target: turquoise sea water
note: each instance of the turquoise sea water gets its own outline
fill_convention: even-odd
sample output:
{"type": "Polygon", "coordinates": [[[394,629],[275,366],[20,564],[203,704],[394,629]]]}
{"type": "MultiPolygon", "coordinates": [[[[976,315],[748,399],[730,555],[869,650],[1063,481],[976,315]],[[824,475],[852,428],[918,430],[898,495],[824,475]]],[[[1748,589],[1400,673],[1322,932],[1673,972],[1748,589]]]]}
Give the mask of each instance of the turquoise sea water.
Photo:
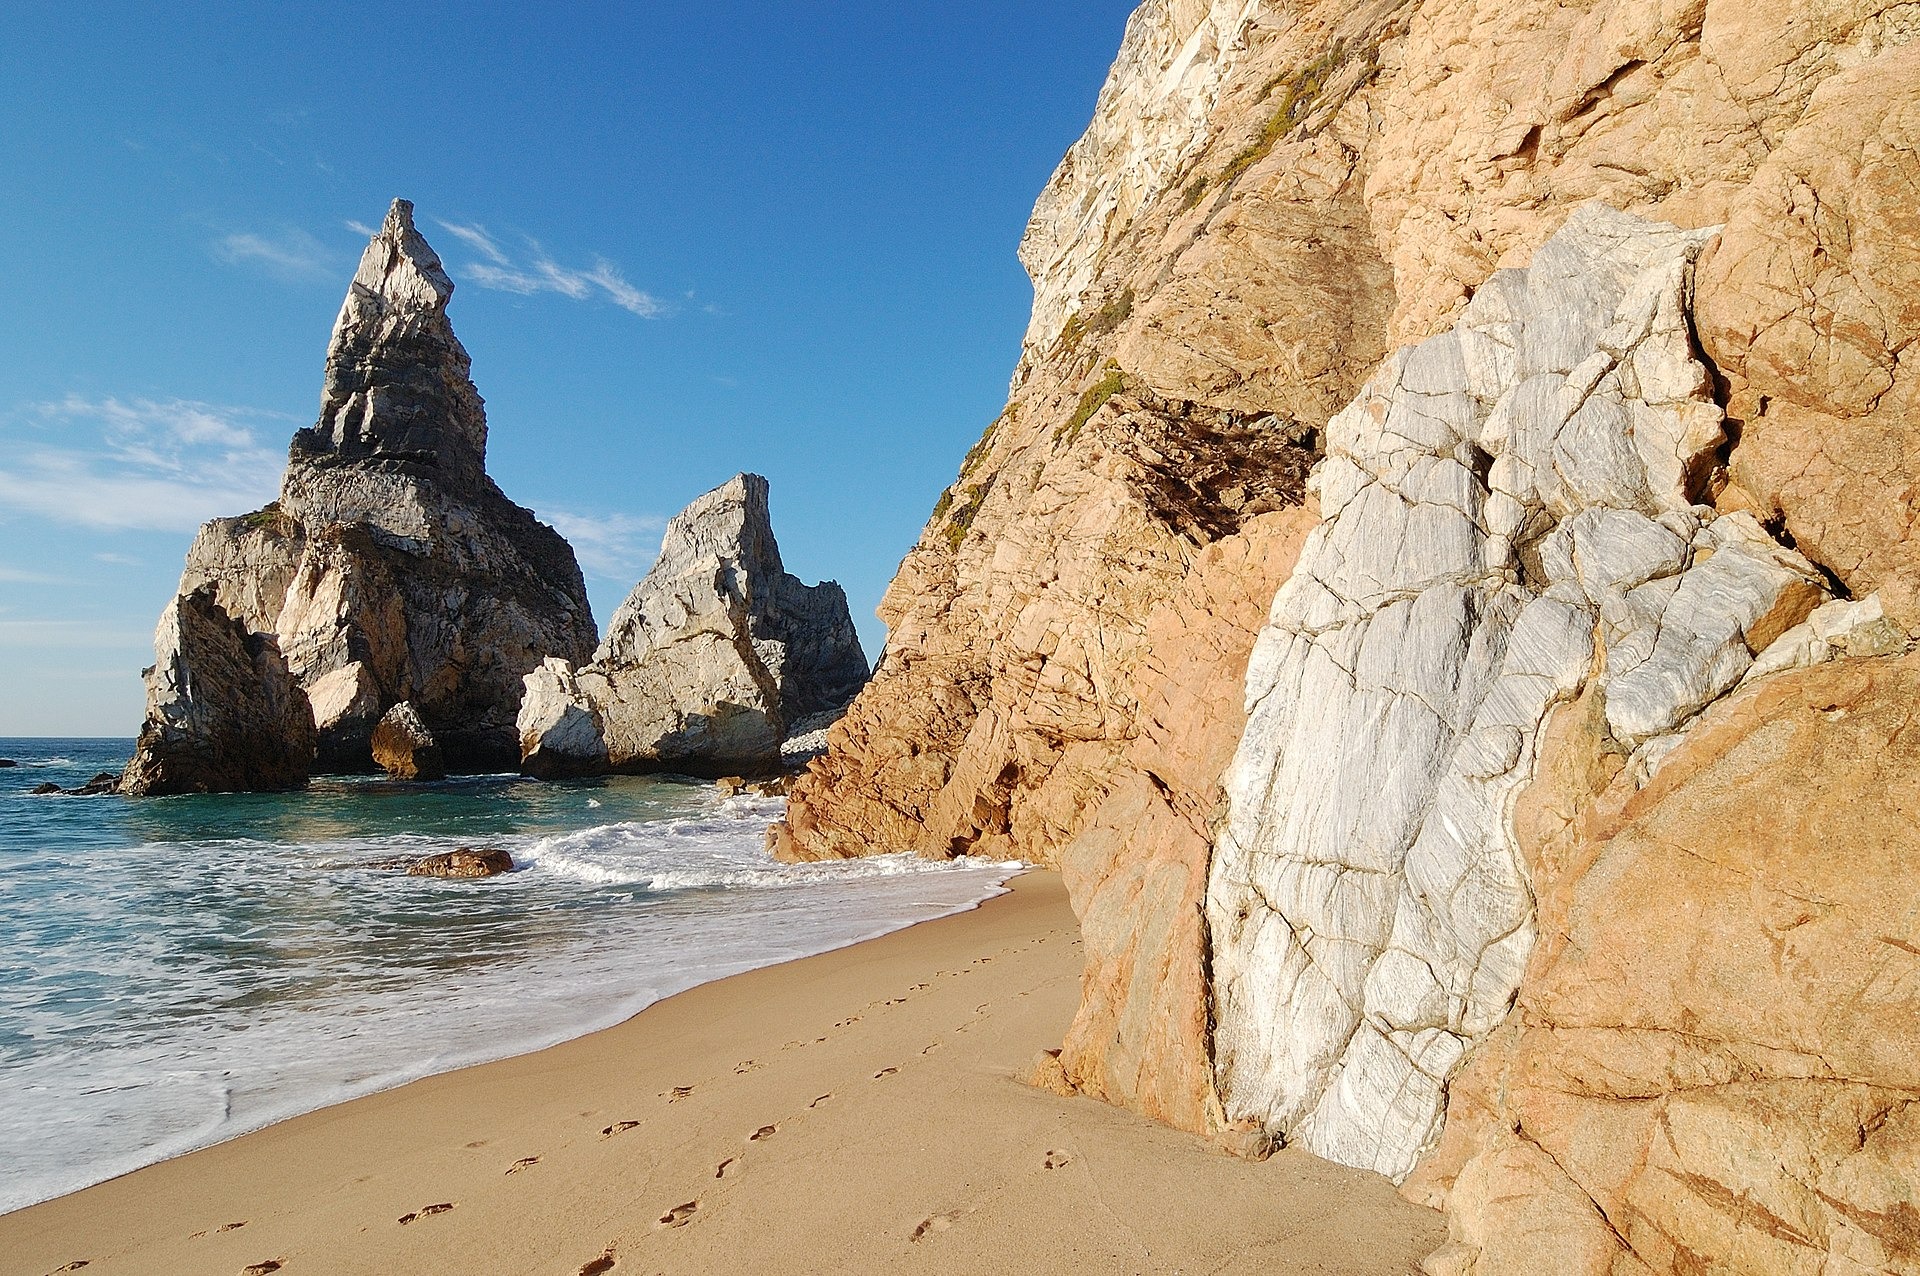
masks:
{"type": "Polygon", "coordinates": [[[120,799],[29,795],[43,781],[71,787],[125,764],[131,741],[0,739],[0,755],[21,765],[0,770],[0,1184],[2,1212],[288,1116],[446,1069],[538,1048],[619,1021],[663,996],[731,973],[821,951],[974,905],[998,891],[1015,866],[964,861],[938,866],[902,854],[831,865],[779,866],[761,848],[779,801],[720,798],[711,786],[634,777],[549,785],[509,776],[463,778],[424,787],[364,778],[318,780],[306,794],[120,799]],[[511,875],[481,883],[416,879],[379,865],[465,845],[503,846],[521,866],[511,875]]]}

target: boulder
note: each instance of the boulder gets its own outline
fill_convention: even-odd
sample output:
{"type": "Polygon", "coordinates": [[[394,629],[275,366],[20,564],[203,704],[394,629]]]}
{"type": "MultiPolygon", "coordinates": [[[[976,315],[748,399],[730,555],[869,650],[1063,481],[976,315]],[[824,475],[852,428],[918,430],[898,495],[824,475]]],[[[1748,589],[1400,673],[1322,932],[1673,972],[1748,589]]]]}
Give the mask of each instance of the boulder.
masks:
{"type": "Polygon", "coordinates": [[[288,669],[272,635],[251,632],[218,604],[213,590],[201,587],[177,597],[163,615],[155,638],[157,663],[146,671],[147,711],[134,756],[118,779],[121,791],[134,796],[216,792],[289,790],[305,787],[317,739],[307,698],[288,669]]]}
{"type": "Polygon", "coordinates": [[[0,758],[0,768],[10,768],[18,766],[17,760],[7,758],[0,758]]]}
{"type": "Polygon", "coordinates": [[[53,782],[43,782],[36,785],[29,791],[31,795],[37,796],[58,794],[62,792],[61,786],[53,782]]]}
{"type": "Polygon", "coordinates": [[[695,500],[668,524],[658,562],[617,610],[591,663],[579,668],[552,659],[528,676],[518,722],[524,771],[536,775],[590,774],[596,771],[678,771],[698,775],[764,774],[782,769],[782,745],[793,726],[840,711],[864,685],[868,672],[842,589],[831,581],[809,587],[785,571],[770,523],[767,480],[743,473],[695,500]]]}
{"type": "Polygon", "coordinates": [[[444,779],[446,772],[438,744],[413,705],[403,701],[387,711],[371,734],[371,749],[375,762],[394,779],[428,781],[444,779]]]}
{"type": "Polygon", "coordinates": [[[184,596],[204,587],[247,632],[272,638],[313,709],[321,770],[372,770],[374,731],[392,708],[406,702],[452,771],[510,770],[520,756],[514,723],[526,676],[550,656],[583,661],[594,647],[595,629],[578,564],[563,538],[505,497],[484,471],[488,426],[467,357],[445,313],[454,286],[413,222],[411,204],[397,199],[366,250],[332,331],[318,422],[294,435],[279,499],[259,512],[206,523],[188,553],[179,592],[184,596]]]}
{"type": "Polygon", "coordinates": [[[428,857],[413,863],[407,870],[409,876],[455,879],[473,879],[497,876],[512,871],[515,865],[509,853],[497,848],[462,848],[428,857]]]}

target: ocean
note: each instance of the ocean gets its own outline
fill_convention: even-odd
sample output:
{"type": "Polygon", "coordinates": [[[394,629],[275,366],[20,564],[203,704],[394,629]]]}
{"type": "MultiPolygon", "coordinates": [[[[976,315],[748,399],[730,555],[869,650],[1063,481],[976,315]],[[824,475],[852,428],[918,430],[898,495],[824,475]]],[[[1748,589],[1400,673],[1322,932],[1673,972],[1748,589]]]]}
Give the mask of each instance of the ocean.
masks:
{"type": "Polygon", "coordinates": [[[549,785],[506,774],[408,786],[370,777],[320,779],[304,794],[197,796],[139,800],[29,795],[45,781],[72,787],[127,761],[131,740],[0,739],[0,811],[0,1213],[289,1117],[438,1072],[538,1049],[621,1021],[662,997],[731,974],[835,948],[972,906],[1000,892],[1018,865],[962,860],[940,865],[902,854],[824,865],[778,865],[761,846],[783,803],[753,796],[723,799],[711,785],[635,776],[549,785]],[[411,878],[380,864],[470,845],[506,848],[519,868],[484,882],[411,878]]]}

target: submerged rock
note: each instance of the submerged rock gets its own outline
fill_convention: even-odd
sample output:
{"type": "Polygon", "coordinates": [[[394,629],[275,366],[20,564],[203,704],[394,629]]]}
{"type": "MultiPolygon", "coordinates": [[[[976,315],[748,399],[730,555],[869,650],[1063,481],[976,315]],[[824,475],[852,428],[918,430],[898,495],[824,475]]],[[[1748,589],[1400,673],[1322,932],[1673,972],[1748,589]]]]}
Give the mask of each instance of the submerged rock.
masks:
{"type": "Polygon", "coordinates": [[[407,870],[409,876],[461,879],[471,879],[492,877],[512,871],[515,865],[509,853],[497,848],[463,848],[428,857],[412,864],[407,870]]]}
{"type": "Polygon", "coordinates": [[[7,758],[0,758],[0,768],[10,768],[18,766],[17,760],[7,758]]]}
{"type": "Polygon", "coordinates": [[[538,776],[589,774],[604,770],[676,770],[695,774],[764,773],[781,769],[782,745],[794,725],[841,710],[864,685],[868,672],[842,589],[831,581],[809,587],[785,571],[771,527],[766,479],[744,473],[697,499],[669,523],[658,562],[617,611],[591,664],[577,669],[555,658],[528,676],[519,722],[523,770],[538,776]]]}
{"type": "Polygon", "coordinates": [[[446,772],[438,744],[410,702],[403,702],[392,707],[382,718],[372,733],[371,746],[374,761],[395,779],[428,781],[444,779],[446,772]]]}
{"type": "Polygon", "coordinates": [[[562,537],[506,498],[485,473],[487,426],[483,404],[469,377],[470,363],[445,314],[454,286],[413,224],[411,204],[398,199],[366,249],[332,332],[319,421],[294,435],[279,500],[256,513],[207,523],[187,555],[180,593],[205,589],[250,634],[272,638],[313,710],[319,770],[365,770],[374,766],[373,732],[393,707],[405,701],[452,770],[510,769],[519,756],[514,726],[524,676],[548,656],[583,660],[594,647],[595,631],[578,564],[562,537]]]}
{"type": "Polygon", "coordinates": [[[301,789],[307,782],[315,746],[315,730],[306,697],[291,674],[272,635],[251,632],[222,608],[210,588],[199,587],[175,599],[163,615],[156,636],[156,665],[146,670],[147,712],[133,758],[118,779],[120,790],[132,796],[301,789]]]}

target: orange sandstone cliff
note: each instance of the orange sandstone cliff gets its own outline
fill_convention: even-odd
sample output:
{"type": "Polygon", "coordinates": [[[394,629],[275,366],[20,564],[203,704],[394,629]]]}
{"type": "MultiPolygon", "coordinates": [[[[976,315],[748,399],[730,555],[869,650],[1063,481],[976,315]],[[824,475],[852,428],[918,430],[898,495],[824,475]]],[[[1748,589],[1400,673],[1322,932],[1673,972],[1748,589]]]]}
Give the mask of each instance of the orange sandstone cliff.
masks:
{"type": "Polygon", "coordinates": [[[1883,0],[1148,0],[1135,15],[1091,125],[1042,195],[1021,250],[1037,297],[1008,406],[966,460],[881,605],[891,635],[879,669],[794,792],[774,849],[794,859],[899,851],[1024,857],[1065,871],[1087,937],[1087,983],[1059,1065],[1079,1089],[1201,1133],[1251,1128],[1393,1176],[1451,1218],[1435,1273],[1920,1271],[1920,862],[1911,717],[1920,598],[1913,337],[1920,328],[1920,7],[1883,0]]]}

